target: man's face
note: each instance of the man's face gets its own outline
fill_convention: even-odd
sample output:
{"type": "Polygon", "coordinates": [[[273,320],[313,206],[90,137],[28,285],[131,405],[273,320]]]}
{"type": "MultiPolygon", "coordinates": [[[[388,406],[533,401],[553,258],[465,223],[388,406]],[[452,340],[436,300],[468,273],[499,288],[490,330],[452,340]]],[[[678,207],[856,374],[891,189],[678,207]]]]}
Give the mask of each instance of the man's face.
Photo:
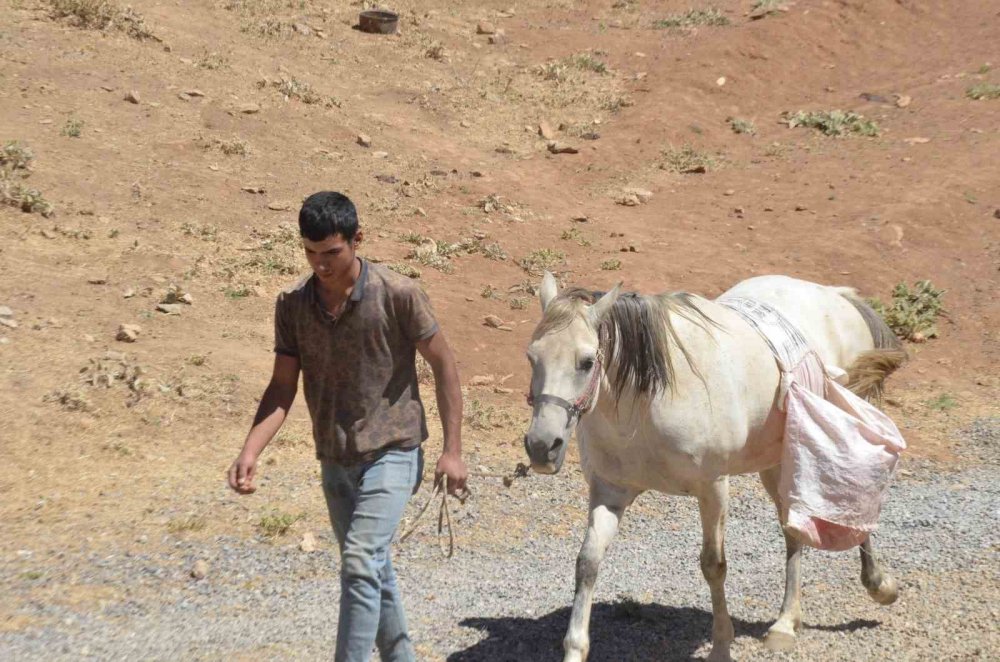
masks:
{"type": "Polygon", "coordinates": [[[326,282],[334,282],[347,276],[353,268],[356,246],[362,241],[362,233],[359,231],[351,242],[346,241],[341,234],[332,235],[321,241],[311,241],[303,236],[302,241],[308,262],[317,277],[326,282]]]}

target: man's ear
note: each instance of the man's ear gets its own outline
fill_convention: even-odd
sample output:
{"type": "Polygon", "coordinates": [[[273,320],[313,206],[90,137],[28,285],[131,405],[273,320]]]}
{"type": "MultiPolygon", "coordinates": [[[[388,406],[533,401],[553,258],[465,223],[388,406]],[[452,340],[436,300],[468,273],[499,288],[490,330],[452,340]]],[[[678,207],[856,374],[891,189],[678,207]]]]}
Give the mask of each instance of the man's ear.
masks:
{"type": "Polygon", "coordinates": [[[364,241],[364,234],[363,230],[359,229],[356,233],[352,242],[352,245],[355,249],[359,245],[364,241]]]}

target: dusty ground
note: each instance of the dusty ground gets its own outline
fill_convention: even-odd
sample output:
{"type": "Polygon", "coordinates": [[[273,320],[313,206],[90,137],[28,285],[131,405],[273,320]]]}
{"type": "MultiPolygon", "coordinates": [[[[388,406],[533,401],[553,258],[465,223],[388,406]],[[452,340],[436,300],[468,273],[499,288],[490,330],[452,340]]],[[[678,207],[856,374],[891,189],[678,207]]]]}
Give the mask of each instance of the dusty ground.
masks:
{"type": "MultiPolygon", "coordinates": [[[[269,371],[273,296],[303,272],[292,225],[299,200],[316,189],[338,188],[357,200],[367,232],[366,256],[417,270],[458,353],[464,378],[492,375],[501,386],[468,387],[470,465],[493,474],[509,473],[521,458],[527,364],[520,358],[538,309],[526,288],[538,280],[519,262],[542,248],[565,254],[553,266],[568,281],[600,287],[622,280],[636,290],[685,289],[711,297],[751,274],[780,273],[857,287],[866,295],[887,298],[894,283],[927,278],[948,291],[940,338],[910,348],[913,359],[892,381],[889,408],[910,442],[916,466],[962,468],[979,456],[955,453],[956,431],[997,414],[1000,235],[1000,100],[971,100],[965,92],[979,83],[1000,83],[997,9],[993,2],[798,1],[785,12],[751,22],[748,2],[717,1],[731,25],[682,30],[654,29],[655,21],[689,8],[690,2],[396,2],[403,16],[400,36],[372,36],[352,29],[360,5],[254,0],[133,4],[157,39],[137,40],[120,31],[86,29],[52,18],[48,1],[4,0],[0,28],[0,143],[15,139],[35,152],[28,184],[55,206],[52,218],[0,206],[0,304],[11,308],[16,328],[0,327],[0,412],[4,417],[0,479],[1,553],[17,567],[18,601],[0,606],[0,631],[35,628],[23,601],[68,601],[85,613],[116,603],[114,591],[82,581],[59,560],[169,551],[178,542],[213,546],[218,535],[252,541],[265,515],[302,515],[282,541],[326,529],[302,410],[267,456],[262,490],[250,499],[227,495],[220,476],[237,451],[269,371]],[[879,124],[880,136],[835,138],[781,123],[782,112],[838,109],[858,111],[879,124]],[[483,249],[446,256],[437,266],[410,258],[415,234],[454,244],[473,237],[483,249]],[[665,151],[687,147],[714,158],[708,173],[672,173],[665,151]],[[171,284],[194,300],[174,316],[155,311],[171,284]],[[549,154],[539,122],[579,153],[549,154]],[[618,205],[628,186],[652,192],[645,205],[618,205]],[[114,340],[120,323],[142,327],[135,344],[114,340]],[[496,45],[476,30],[483,20],[506,32],[496,45]],[[734,133],[729,117],[753,120],[756,135],[734,133]],[[510,332],[483,326],[487,313],[509,321],[510,332]]],[[[516,549],[537,513],[493,499],[463,530],[463,546],[516,549]]],[[[578,505],[541,527],[555,536],[579,530],[578,505]]],[[[499,479],[483,478],[475,489],[495,496],[504,490],[499,479]]]]}

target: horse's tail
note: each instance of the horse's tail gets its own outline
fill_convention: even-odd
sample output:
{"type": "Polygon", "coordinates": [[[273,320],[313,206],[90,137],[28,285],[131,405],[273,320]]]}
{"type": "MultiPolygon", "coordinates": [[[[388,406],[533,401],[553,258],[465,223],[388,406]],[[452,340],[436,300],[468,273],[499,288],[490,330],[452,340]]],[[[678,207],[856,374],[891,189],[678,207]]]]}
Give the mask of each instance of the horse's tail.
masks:
{"type": "Polygon", "coordinates": [[[864,319],[872,337],[875,349],[860,354],[848,368],[848,388],[857,395],[870,401],[881,402],[885,379],[905,362],[908,356],[900,341],[879,314],[852,288],[838,288],[840,294],[850,302],[864,319]]]}

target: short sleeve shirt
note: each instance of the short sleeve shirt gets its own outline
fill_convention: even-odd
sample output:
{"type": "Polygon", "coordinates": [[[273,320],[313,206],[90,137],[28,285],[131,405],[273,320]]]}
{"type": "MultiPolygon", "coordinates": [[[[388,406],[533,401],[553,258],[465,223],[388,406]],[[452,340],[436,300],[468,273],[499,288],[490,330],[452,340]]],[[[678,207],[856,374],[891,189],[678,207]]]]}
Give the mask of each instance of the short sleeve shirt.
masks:
{"type": "Polygon", "coordinates": [[[299,358],[305,397],[312,421],[317,458],[348,466],[369,460],[388,448],[410,448],[418,446],[428,437],[425,412],[420,398],[416,367],[416,343],[434,336],[439,329],[427,296],[417,283],[378,264],[362,260],[360,276],[342,313],[335,319],[326,311],[320,299],[315,276],[311,276],[278,296],[275,315],[275,352],[299,358]]]}

